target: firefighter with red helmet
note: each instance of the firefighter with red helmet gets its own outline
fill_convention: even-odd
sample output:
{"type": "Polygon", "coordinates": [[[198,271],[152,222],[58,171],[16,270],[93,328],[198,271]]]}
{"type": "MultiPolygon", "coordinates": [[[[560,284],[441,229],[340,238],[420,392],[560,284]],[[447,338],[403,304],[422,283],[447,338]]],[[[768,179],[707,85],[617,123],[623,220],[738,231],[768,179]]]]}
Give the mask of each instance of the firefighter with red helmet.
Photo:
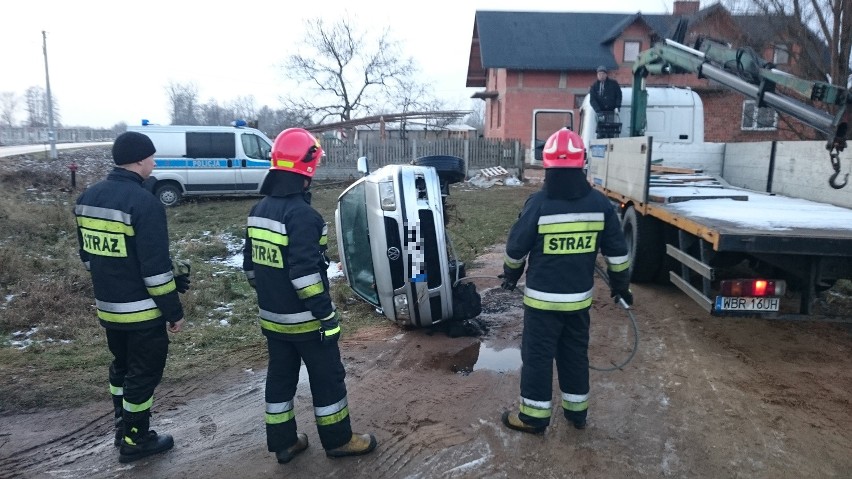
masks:
{"type": "Polygon", "coordinates": [[[596,257],[600,250],[606,261],[612,297],[632,304],[633,299],[629,287],[629,265],[628,250],[615,209],[606,196],[591,188],[583,171],[585,156],[582,139],[570,129],[560,129],[547,140],[542,154],[545,177],[543,189],[528,198],[516,222],[509,232],[504,259],[503,289],[513,290],[527,265],[524,293],[524,321],[519,412],[504,412],[502,419],[506,427],[528,433],[543,433],[549,424],[552,411],[552,371],[555,358],[564,416],[578,429],[586,428],[589,396],[589,370],[588,351],[590,316],[588,311],[592,303],[596,257]]]}
{"type": "Polygon", "coordinates": [[[299,380],[300,366],[303,360],[308,372],[318,435],[328,457],[339,457],[366,454],[375,448],[377,439],[371,434],[352,434],[344,371],[337,342],[340,335],[339,315],[331,299],[327,274],[327,224],[310,203],[309,187],[323,153],[319,141],[303,128],[289,128],[278,135],[273,146],[270,170],[261,188],[264,197],[251,210],[248,217],[243,266],[248,281],[256,289],[262,332],[267,338],[269,358],[265,395],[266,409],[265,418],[268,450],[275,453],[279,463],[286,463],[309,446],[307,434],[297,432],[294,400],[299,380]]]}

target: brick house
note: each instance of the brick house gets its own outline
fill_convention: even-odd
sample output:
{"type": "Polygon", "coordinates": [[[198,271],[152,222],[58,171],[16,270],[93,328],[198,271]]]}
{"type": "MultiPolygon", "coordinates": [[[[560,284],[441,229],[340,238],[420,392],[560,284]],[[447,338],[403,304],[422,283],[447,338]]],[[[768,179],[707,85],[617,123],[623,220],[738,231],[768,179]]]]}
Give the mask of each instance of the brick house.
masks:
{"type": "MultiPolygon", "coordinates": [[[[609,76],[624,86],[631,86],[633,81],[632,67],[638,53],[670,35],[682,17],[689,20],[685,43],[691,46],[700,35],[723,40],[734,46],[753,46],[766,60],[775,62],[779,68],[796,75],[795,65],[789,64],[799,46],[781,42],[783,27],[767,17],[733,15],[719,3],[700,10],[698,1],[676,0],[672,15],[595,13],[476,11],[466,86],[485,88],[472,96],[486,101],[484,137],[530,141],[533,109],[574,109],[576,121],[584,97],[595,80],[596,66],[605,64],[610,70],[609,76]]],[[[693,88],[703,100],[705,113],[705,140],[712,142],[742,142],[778,139],[819,139],[816,132],[792,119],[786,121],[769,108],[756,108],[755,102],[722,86],[690,74],[647,76],[647,86],[671,85],[693,88]]]]}

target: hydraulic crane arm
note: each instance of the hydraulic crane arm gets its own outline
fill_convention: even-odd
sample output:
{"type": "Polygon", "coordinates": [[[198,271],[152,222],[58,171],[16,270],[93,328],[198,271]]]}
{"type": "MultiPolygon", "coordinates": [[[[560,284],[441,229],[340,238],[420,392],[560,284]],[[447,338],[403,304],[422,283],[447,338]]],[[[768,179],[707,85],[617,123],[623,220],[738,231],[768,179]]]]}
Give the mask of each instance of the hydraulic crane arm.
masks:
{"type": "Polygon", "coordinates": [[[643,136],[646,126],[647,93],[644,87],[644,79],[650,74],[688,73],[712,80],[757,101],[759,107],[771,107],[780,112],[786,114],[823,133],[828,139],[827,144],[834,173],[828,181],[833,188],[842,188],[846,183],[846,177],[841,185],[835,182],[840,172],[838,155],[846,146],[850,96],[846,89],[824,82],[803,80],[774,68],[749,49],[733,49],[716,42],[703,40],[696,50],[669,39],[641,53],[634,66],[633,94],[631,114],[631,136],[643,136]],[[835,106],[837,111],[834,115],[809,104],[775,92],[778,84],[809,100],[835,106]]]}

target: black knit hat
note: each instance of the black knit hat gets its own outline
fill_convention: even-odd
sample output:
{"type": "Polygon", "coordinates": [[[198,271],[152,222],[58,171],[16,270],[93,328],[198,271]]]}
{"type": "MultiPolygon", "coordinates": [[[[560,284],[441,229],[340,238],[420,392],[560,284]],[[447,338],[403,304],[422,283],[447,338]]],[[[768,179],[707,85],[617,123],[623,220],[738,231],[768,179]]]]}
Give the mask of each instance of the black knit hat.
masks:
{"type": "Polygon", "coordinates": [[[114,142],[112,149],[113,160],[116,165],[122,165],[137,162],[145,159],[154,154],[156,150],[150,138],[142,133],[132,131],[128,131],[118,136],[114,142]]]}

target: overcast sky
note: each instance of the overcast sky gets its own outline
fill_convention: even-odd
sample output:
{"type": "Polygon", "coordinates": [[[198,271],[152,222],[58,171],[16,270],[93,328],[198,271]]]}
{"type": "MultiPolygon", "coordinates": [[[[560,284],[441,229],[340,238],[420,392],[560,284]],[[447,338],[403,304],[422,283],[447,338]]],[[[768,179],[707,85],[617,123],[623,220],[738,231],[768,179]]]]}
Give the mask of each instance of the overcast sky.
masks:
{"type": "MultiPolygon", "coordinates": [[[[423,83],[432,83],[434,93],[451,108],[468,109],[473,89],[464,88],[475,12],[481,10],[544,11],[587,11],[618,13],[671,13],[673,0],[598,0],[591,2],[540,0],[434,0],[423,2],[393,1],[289,0],[241,2],[172,0],[113,1],[99,0],[4,0],[0,17],[0,92],[13,92],[21,97],[29,86],[45,86],[45,66],[41,31],[46,31],[51,90],[58,103],[63,126],[111,127],[117,123],[137,124],[143,117],[155,123],[168,123],[166,86],[171,82],[197,84],[201,103],[214,98],[222,105],[238,97],[255,96],[257,106],[281,107],[279,97],[293,87],[283,77],[281,65],[303,38],[304,20],[321,16],[330,23],[348,13],[358,28],[377,30],[390,25],[392,38],[400,42],[406,55],[413,57],[421,72],[423,83]]],[[[23,97],[15,119],[18,124],[25,120],[23,97]]]]}

